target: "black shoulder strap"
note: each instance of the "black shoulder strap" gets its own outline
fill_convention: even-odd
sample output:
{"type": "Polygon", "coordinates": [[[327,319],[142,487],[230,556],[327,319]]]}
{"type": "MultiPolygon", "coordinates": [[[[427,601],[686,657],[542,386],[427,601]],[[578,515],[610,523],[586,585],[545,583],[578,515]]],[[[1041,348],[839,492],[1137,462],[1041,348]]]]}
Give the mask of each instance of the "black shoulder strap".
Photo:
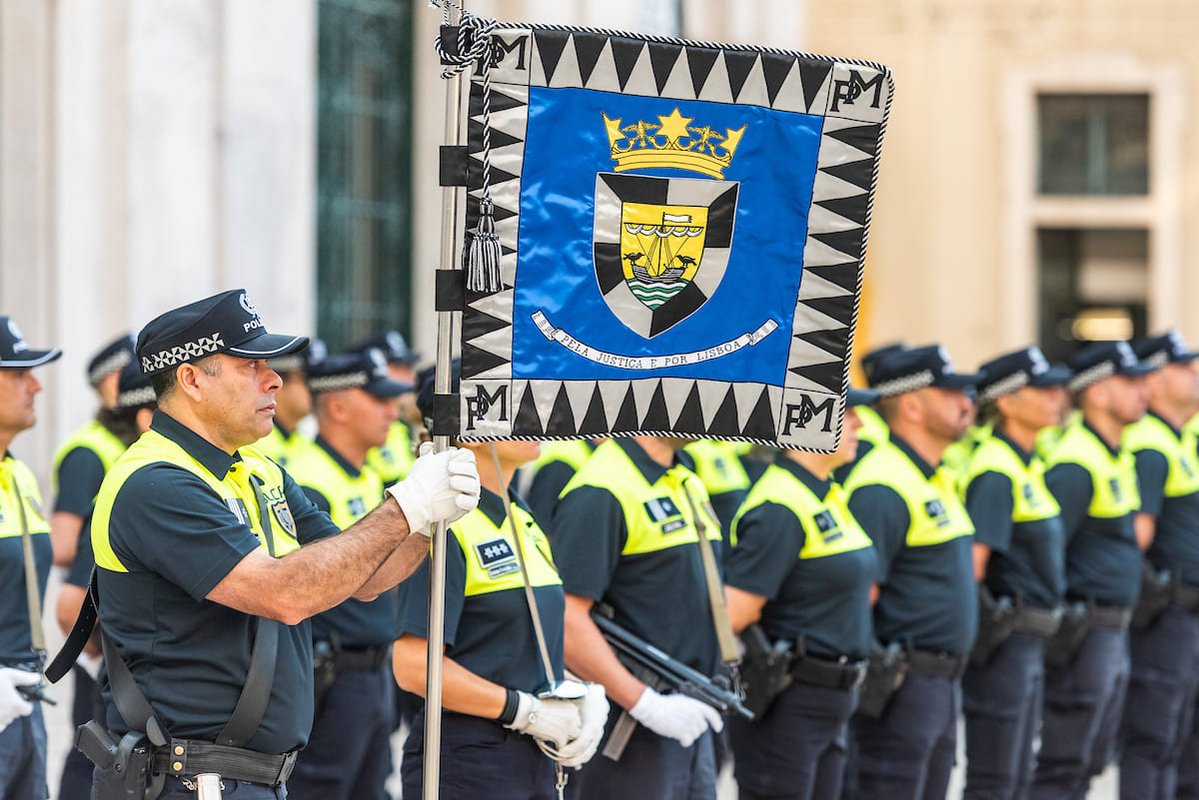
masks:
{"type": "Polygon", "coordinates": [[[254,645],[247,677],[233,714],[216,739],[217,744],[233,747],[244,747],[257,731],[264,717],[273,686],[277,656],[280,623],[274,620],[258,617],[254,645]]]}
{"type": "Polygon", "coordinates": [[[44,674],[51,683],[57,683],[69,672],[83,650],[95,629],[98,618],[98,604],[96,600],[96,572],[93,568],[87,592],[77,618],[62,647],[47,667],[44,674]]]}

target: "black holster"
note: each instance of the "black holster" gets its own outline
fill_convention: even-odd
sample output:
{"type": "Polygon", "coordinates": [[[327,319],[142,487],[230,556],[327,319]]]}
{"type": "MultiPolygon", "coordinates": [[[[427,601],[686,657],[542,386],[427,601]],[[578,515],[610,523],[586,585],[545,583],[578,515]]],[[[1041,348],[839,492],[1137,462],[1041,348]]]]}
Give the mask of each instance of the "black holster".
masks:
{"type": "Polygon", "coordinates": [[[900,643],[894,641],[885,648],[875,645],[869,657],[866,675],[859,694],[858,712],[868,717],[876,719],[881,718],[893,696],[903,684],[909,668],[907,654],[900,643]]]}
{"type": "Polygon", "coordinates": [[[985,585],[980,584],[978,588],[979,598],[979,630],[970,658],[971,665],[980,668],[985,667],[996,650],[1013,635],[1019,611],[1010,598],[1006,597],[995,598],[985,585]]]}
{"type": "Polygon", "coordinates": [[[152,776],[152,750],[145,734],[138,732],[129,732],[118,741],[98,722],[93,719],[76,730],[75,745],[97,768],[98,782],[96,800],[152,800],[158,797],[164,785],[164,776],[152,776]]]}
{"type": "Polygon", "coordinates": [[[1142,565],[1140,593],[1131,618],[1131,627],[1136,630],[1148,629],[1170,605],[1174,590],[1174,580],[1170,570],[1157,570],[1146,559],[1142,565]]]}
{"type": "Polygon", "coordinates": [[[1073,602],[1065,606],[1058,631],[1046,642],[1046,662],[1050,665],[1058,667],[1069,666],[1090,630],[1091,624],[1088,604],[1081,602],[1073,602]]]}
{"type": "Polygon", "coordinates": [[[314,641],[313,650],[314,692],[314,714],[320,711],[326,694],[337,678],[336,661],[336,645],[324,640],[314,641]]]}
{"type": "Polygon", "coordinates": [[[785,639],[772,643],[760,625],[755,624],[746,628],[741,635],[746,650],[739,668],[744,694],[744,704],[759,720],[780,693],[793,681],[789,670],[793,659],[793,644],[785,639]]]}

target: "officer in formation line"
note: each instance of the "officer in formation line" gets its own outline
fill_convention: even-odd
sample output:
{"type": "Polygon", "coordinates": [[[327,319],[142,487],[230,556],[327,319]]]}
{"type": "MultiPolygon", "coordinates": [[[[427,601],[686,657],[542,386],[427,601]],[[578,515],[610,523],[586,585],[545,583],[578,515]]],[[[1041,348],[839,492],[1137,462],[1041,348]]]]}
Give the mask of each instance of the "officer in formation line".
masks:
{"type": "Polygon", "coordinates": [[[1191,727],[1196,686],[1195,655],[1199,653],[1199,439],[1185,424],[1199,411],[1199,375],[1194,364],[1198,356],[1175,331],[1166,335],[1146,338],[1136,342],[1137,357],[1160,368],[1148,377],[1148,413],[1125,430],[1124,443],[1135,459],[1140,501],[1136,522],[1139,544],[1146,552],[1145,575],[1131,633],[1131,671],[1123,730],[1120,764],[1121,797],[1151,800],[1174,800],[1177,791],[1179,761],[1191,727]]]}
{"type": "MultiPolygon", "coordinates": [[[[86,369],[86,380],[98,396],[99,406],[94,417],[71,434],[55,453],[51,469],[54,503],[50,520],[56,567],[71,568],[81,543],[81,534],[106,471],[137,436],[135,428],[119,425],[114,410],[118,392],[118,381],[122,368],[133,362],[133,338],[126,333],[109,343],[91,358],[86,369]]],[[[63,800],[86,800],[90,793],[92,766],[82,754],[72,749],[65,760],[61,777],[59,797],[63,800]]],[[[74,668],[73,724],[81,725],[93,717],[98,688],[85,666],[81,664],[74,668]]]]}
{"type": "Polygon", "coordinates": [[[579,677],[602,684],[610,700],[625,712],[609,715],[603,748],[616,725],[630,716],[637,724],[617,760],[604,755],[593,759],[572,777],[567,792],[580,799],[625,797],[710,798],[715,796],[716,769],[713,733],[722,730],[723,720],[713,708],[686,695],[661,693],[632,674],[610,648],[590,614],[601,604],[614,622],[688,666],[706,675],[714,675],[721,657],[716,626],[729,623],[711,601],[721,547],[721,532],[703,485],[692,470],[690,458],[680,450],[686,441],[660,437],[610,439],[600,445],[565,487],[554,514],[549,537],[565,591],[565,663],[579,677]]]}
{"type": "Polygon", "coordinates": [[[588,439],[546,442],[542,444],[539,456],[520,470],[518,474],[528,488],[523,494],[529,507],[539,522],[546,528],[551,524],[553,512],[562,490],[595,449],[598,443],[588,439]]]}
{"type": "Polygon", "coordinates": [[[233,290],[172,310],[147,324],[138,337],[136,356],[151,380],[159,405],[150,428],[113,466],[103,484],[90,522],[99,593],[100,630],[108,679],[104,691],[106,720],[86,730],[97,763],[95,792],[98,798],[124,797],[132,779],[140,776],[171,793],[190,792],[199,773],[221,773],[227,791],[243,798],[281,798],[297,752],[307,742],[313,715],[312,641],[309,618],[352,597],[368,601],[389,590],[413,572],[428,553],[427,528],[437,520],[453,520],[475,507],[479,485],[471,454],[455,450],[422,458],[381,504],[344,532],[313,504],[284,471],[250,445],[270,432],[279,377],[264,360],[302,350],[305,338],[269,334],[245,291],[233,290]],[[145,749],[117,746],[114,740],[142,741],[145,749]]]}
{"type": "MultiPolygon", "coordinates": [[[[394,694],[392,677],[386,668],[397,614],[395,593],[387,590],[370,602],[352,598],[312,618],[316,707],[311,736],[296,764],[288,794],[298,800],[347,800],[385,797],[385,783],[392,770],[389,738],[393,728],[394,694]]],[[[367,451],[383,444],[397,415],[396,398],[413,387],[392,381],[381,350],[371,349],[328,357],[307,366],[307,386],[314,400],[318,429],[315,440],[290,449],[288,472],[312,502],[343,531],[350,528],[385,497],[382,479],[366,465],[367,451]]]]}
{"type": "Polygon", "coordinates": [[[1072,373],[1063,365],[1050,365],[1037,346],[1003,354],[980,367],[985,376],[978,390],[983,423],[973,439],[976,444],[961,477],[962,495],[976,530],[973,547],[975,579],[980,583],[980,630],[962,684],[967,757],[964,799],[1025,798],[1033,775],[1035,740],[1041,728],[1044,676],[1045,642],[1058,628],[1065,583],[1065,543],[1059,506],[1045,484],[1045,464],[1035,448],[1038,432],[1062,422],[1070,401],[1065,387],[1072,373]]]}
{"type": "Polygon", "coordinates": [[[890,430],[890,438],[878,442],[854,465],[845,481],[850,510],[872,540],[879,559],[879,594],[874,611],[874,634],[884,646],[900,645],[906,649],[908,676],[884,705],[858,717],[855,725],[857,797],[863,800],[944,797],[955,759],[960,678],[976,634],[977,600],[971,564],[972,523],[958,495],[954,475],[940,466],[944,448],[961,437],[972,418],[973,404],[966,392],[979,383],[981,375],[956,373],[943,347],[927,346],[886,355],[874,366],[871,388],[879,392],[881,412],[890,430]]]}
{"type": "Polygon", "coordinates": [[[254,445],[279,466],[287,468],[293,450],[301,447],[309,441],[300,430],[300,424],[312,411],[312,398],[306,383],[306,375],[310,366],[324,358],[327,354],[323,341],[312,336],[305,350],[266,360],[267,366],[280,375],[281,385],[275,396],[275,415],[271,431],[254,445]]]}
{"type": "Polygon", "coordinates": [[[1042,742],[1030,797],[1037,799],[1085,797],[1092,779],[1104,770],[1114,753],[1129,673],[1128,626],[1141,584],[1141,553],[1133,527],[1139,499],[1133,456],[1121,445],[1124,429],[1145,414],[1147,395],[1144,377],[1154,368],[1138,360],[1128,342],[1103,342],[1085,346],[1068,361],[1074,374],[1068,385],[1082,416],[1069,422],[1047,458],[1046,484],[1060,505],[1066,548],[1066,600],[1071,605],[1056,636],[1048,645],[1042,742]]]}
{"type": "MultiPolygon", "coordinates": [[[[564,681],[564,590],[545,533],[511,483],[517,468],[537,458],[539,443],[514,441],[491,444],[460,444],[475,454],[482,490],[478,508],[450,526],[447,556],[443,692],[441,797],[447,800],[471,800],[482,797],[500,800],[551,800],[557,797],[555,761],[563,769],[580,767],[595,755],[609,710],[602,686],[564,681]],[[534,613],[540,622],[552,674],[548,674],[534,626],[534,613]]],[[[422,697],[425,690],[428,624],[429,575],[427,565],[400,587],[400,611],[393,660],[394,677],[401,687],[422,697]]],[[[423,786],[424,709],[417,712],[404,745],[402,772],[403,797],[420,797],[423,786]]],[[[434,381],[423,381],[418,401],[427,426],[432,429],[434,381]]]]}
{"type": "Polygon", "coordinates": [[[15,437],[36,424],[35,397],[43,388],[31,370],[60,358],[59,349],[40,350],[29,347],[12,317],[0,316],[0,585],[6,588],[0,595],[0,796],[10,800],[42,800],[46,797],[47,741],[41,705],[24,694],[40,683],[41,658],[45,657],[40,612],[53,556],[49,524],[43,515],[40,491],[33,473],[9,450],[15,437]]]}
{"type": "Polygon", "coordinates": [[[871,592],[878,561],[870,539],[849,512],[843,488],[831,479],[833,469],[855,459],[860,425],[856,410],[876,400],[877,393],[850,389],[839,448],[831,455],[782,450],[750,491],[731,526],[732,551],[726,557],[726,590],[732,627],[748,643],[743,672],[747,682],[747,701],[758,716],[752,723],[739,718],[729,721],[735,773],[742,800],[785,798],[793,800],[835,800],[840,797],[846,762],[848,723],[856,707],[872,639],[871,592]],[[755,674],[756,664],[777,653],[790,658],[774,675],[755,674]]]}
{"type": "Polygon", "coordinates": [[[367,463],[383,480],[385,485],[389,486],[405,477],[411,468],[414,458],[412,426],[419,425],[421,421],[415,402],[415,390],[419,384],[414,367],[418,357],[398,331],[392,330],[352,347],[351,351],[365,352],[371,350],[383,353],[391,380],[411,388],[396,397],[397,418],[390,426],[386,440],[381,446],[372,448],[367,457],[367,463]]]}

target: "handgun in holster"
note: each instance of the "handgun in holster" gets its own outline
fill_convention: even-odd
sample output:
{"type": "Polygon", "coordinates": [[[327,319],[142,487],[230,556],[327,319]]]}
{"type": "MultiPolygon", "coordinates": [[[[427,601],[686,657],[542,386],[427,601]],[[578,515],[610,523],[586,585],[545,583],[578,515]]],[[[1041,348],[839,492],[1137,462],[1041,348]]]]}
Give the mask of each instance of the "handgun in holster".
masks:
{"type": "Polygon", "coordinates": [[[316,640],[313,645],[314,708],[314,714],[320,712],[325,696],[337,678],[336,664],[337,644],[326,640],[316,640]]]}
{"type": "Polygon", "coordinates": [[[1080,601],[1066,604],[1064,608],[1060,625],[1055,635],[1047,641],[1045,655],[1047,664],[1057,667],[1065,667],[1071,663],[1091,627],[1088,604],[1080,601]]]}
{"type": "Polygon", "coordinates": [[[98,721],[92,720],[76,728],[75,745],[97,768],[97,789],[94,796],[102,800],[153,800],[161,793],[163,782],[161,776],[154,778],[151,773],[153,760],[151,748],[145,734],[135,731],[125,734],[119,741],[98,721]]]}
{"type": "Polygon", "coordinates": [[[971,664],[976,667],[985,667],[996,650],[1011,637],[1014,631],[1019,610],[1009,597],[1003,596],[996,599],[985,585],[980,584],[978,588],[979,598],[979,628],[975,644],[971,652],[970,659],[971,664]]]}
{"type": "Polygon", "coordinates": [[[1173,574],[1169,569],[1158,570],[1146,559],[1142,564],[1140,592],[1131,620],[1131,627],[1136,630],[1148,629],[1169,606],[1172,600],[1175,583],[1173,574]]]}
{"type": "Polygon", "coordinates": [[[746,628],[740,635],[746,649],[739,669],[745,697],[744,705],[760,718],[767,710],[779,694],[792,683],[791,668],[797,644],[787,640],[771,641],[761,626],[754,624],[746,628]]]}
{"type": "Polygon", "coordinates": [[[891,699],[901,686],[906,678],[909,667],[906,651],[900,642],[892,642],[884,648],[876,643],[868,659],[866,676],[860,690],[858,712],[868,717],[878,719],[883,715],[891,699]]]}

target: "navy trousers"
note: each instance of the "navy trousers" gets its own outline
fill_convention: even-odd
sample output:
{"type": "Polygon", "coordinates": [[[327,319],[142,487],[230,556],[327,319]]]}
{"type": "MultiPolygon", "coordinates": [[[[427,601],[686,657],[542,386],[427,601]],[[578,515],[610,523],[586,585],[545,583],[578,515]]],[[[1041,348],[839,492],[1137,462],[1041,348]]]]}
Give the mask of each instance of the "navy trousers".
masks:
{"type": "Polygon", "coordinates": [[[1034,782],[1029,796],[1035,800],[1084,800],[1093,778],[1101,773],[1112,760],[1125,698],[1130,668],[1127,630],[1097,626],[1088,633],[1071,663],[1065,667],[1047,666],[1042,740],[1034,782]]]}
{"type": "Polygon", "coordinates": [[[387,800],[385,784],[392,769],[390,738],[393,728],[394,702],[394,681],[389,665],[373,670],[352,670],[339,673],[326,693],[316,716],[308,744],[301,752],[288,784],[292,800],[387,800]]]}
{"type": "Polygon", "coordinates": [[[957,725],[960,702],[960,686],[958,680],[910,673],[892,698],[881,718],[876,720],[860,715],[854,719],[855,749],[853,767],[855,771],[855,800],[944,800],[956,757],[957,725]]]}
{"type": "Polygon", "coordinates": [[[1171,605],[1146,629],[1133,632],[1131,636],[1131,674],[1124,717],[1120,766],[1120,789],[1122,800],[1174,800],[1178,789],[1178,770],[1184,747],[1191,730],[1197,681],[1196,662],[1199,657],[1199,614],[1171,605]]]}
{"type": "Polygon", "coordinates": [[[1041,725],[1044,684],[1044,639],[1026,633],[1015,633],[995,650],[985,667],[968,667],[962,682],[967,761],[964,800],[1022,800],[1027,797],[1035,765],[1034,742],[1041,725]]]}
{"type": "MultiPolygon", "coordinates": [[[[555,773],[552,761],[540,751],[532,738],[505,728],[496,721],[447,712],[442,717],[440,797],[445,800],[556,800],[555,773]]],[[[401,770],[404,799],[423,797],[424,713],[422,708],[413,718],[411,731],[405,743],[401,770]]]]}
{"type": "Polygon", "coordinates": [[[604,737],[596,754],[582,769],[571,774],[566,793],[571,800],[630,800],[644,798],[658,800],[716,800],[715,736],[710,730],[686,749],[674,740],[660,736],[640,725],[635,728],[619,762],[615,762],[603,756],[602,751],[620,714],[619,707],[612,707],[604,737]]]}
{"type": "MultiPolygon", "coordinates": [[[[58,800],[86,800],[90,797],[93,777],[93,765],[80,751],[73,747],[69,751],[64,762],[59,791],[58,800]]],[[[75,665],[72,671],[74,682],[72,712],[72,722],[76,728],[93,719],[104,720],[103,709],[98,686],[88,673],[81,666],[75,665]]]]}
{"type": "Polygon", "coordinates": [[[847,725],[857,702],[856,690],[841,690],[794,683],[781,693],[763,716],[752,722],[737,717],[729,720],[729,731],[734,757],[734,768],[741,800],[837,800],[840,796],[846,760],[847,725]]]}
{"type": "Polygon", "coordinates": [[[31,715],[17,718],[0,732],[0,797],[4,800],[44,800],[47,796],[46,770],[47,740],[41,704],[35,702],[31,715]]]}

